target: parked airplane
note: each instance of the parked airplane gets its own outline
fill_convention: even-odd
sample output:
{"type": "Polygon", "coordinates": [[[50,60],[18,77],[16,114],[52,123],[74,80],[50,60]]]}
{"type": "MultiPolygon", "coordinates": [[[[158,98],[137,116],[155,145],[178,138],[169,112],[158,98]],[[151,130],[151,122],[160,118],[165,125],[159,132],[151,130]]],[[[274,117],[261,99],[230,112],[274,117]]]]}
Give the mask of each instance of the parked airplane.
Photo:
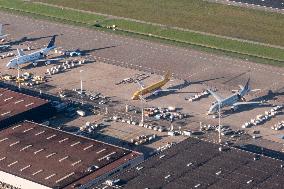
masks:
{"type": "Polygon", "coordinates": [[[7,34],[2,34],[2,26],[4,25],[0,24],[0,39],[3,39],[7,37],[9,35],[7,34]]]}
{"type": "Polygon", "coordinates": [[[249,78],[245,86],[244,87],[240,85],[240,90],[239,90],[234,94],[226,98],[223,98],[209,89],[208,90],[217,101],[215,101],[209,109],[208,114],[213,114],[218,112],[220,105],[220,109],[224,107],[231,106],[231,110],[233,111],[237,110],[239,106],[244,105],[260,104],[262,103],[261,101],[253,102],[245,102],[245,100],[244,96],[248,94],[249,92],[258,90],[260,89],[251,90],[249,86],[249,82],[250,80],[249,78]],[[239,100],[243,100],[243,102],[239,102],[239,100]]]}
{"type": "Polygon", "coordinates": [[[10,48],[12,46],[8,45],[0,45],[0,50],[5,50],[10,48]]]}
{"type": "Polygon", "coordinates": [[[135,92],[132,97],[132,100],[136,100],[140,99],[141,96],[151,93],[154,95],[157,95],[161,93],[161,92],[176,91],[179,89],[161,89],[161,87],[162,87],[169,81],[171,77],[169,72],[168,72],[161,81],[155,83],[147,87],[146,87],[141,83],[138,81],[136,82],[140,85],[141,89],[135,92]]]}
{"type": "Polygon", "coordinates": [[[47,46],[46,47],[32,53],[26,55],[22,50],[18,49],[18,56],[15,58],[10,60],[8,64],[5,66],[8,68],[17,68],[19,65],[28,63],[29,62],[33,63],[34,67],[35,66],[40,62],[44,62],[48,63],[53,60],[60,60],[58,59],[46,59],[46,57],[49,51],[50,51],[56,47],[55,44],[55,40],[56,36],[54,35],[47,46]]]}

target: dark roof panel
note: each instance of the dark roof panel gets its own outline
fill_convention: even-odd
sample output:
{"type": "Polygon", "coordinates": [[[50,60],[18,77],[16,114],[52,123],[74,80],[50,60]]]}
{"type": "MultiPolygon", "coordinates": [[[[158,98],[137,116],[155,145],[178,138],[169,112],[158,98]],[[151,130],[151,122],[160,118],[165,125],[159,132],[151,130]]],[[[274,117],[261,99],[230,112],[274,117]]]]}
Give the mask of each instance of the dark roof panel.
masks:
{"type": "Polygon", "coordinates": [[[1,88],[0,89],[0,121],[1,121],[8,118],[27,111],[32,109],[43,105],[48,103],[48,101],[46,100],[31,96],[16,92],[7,89],[1,88]]]}
{"type": "MultiPolygon", "coordinates": [[[[280,188],[284,183],[284,170],[281,166],[283,161],[274,159],[264,156],[260,156],[260,159],[254,161],[255,154],[233,148],[221,152],[218,150],[219,145],[201,140],[192,138],[188,138],[188,139],[153,157],[140,164],[136,167],[114,177],[113,179],[121,179],[125,183],[121,188],[182,188],[200,188],[223,189],[246,188],[280,188]]],[[[98,188],[109,188],[105,184],[101,184],[98,188]]]]}
{"type": "MultiPolygon", "coordinates": [[[[118,160],[128,158],[134,158],[139,155],[128,150],[101,142],[74,135],[58,130],[27,121],[12,126],[0,132],[0,170],[32,181],[50,187],[57,187],[61,188],[90,175],[87,171],[88,168],[94,165],[98,167],[97,171],[93,172],[91,175],[112,163],[118,162],[118,160]],[[133,157],[128,157],[129,154],[134,154],[133,157]]],[[[105,170],[106,172],[111,170],[105,170]]]]}

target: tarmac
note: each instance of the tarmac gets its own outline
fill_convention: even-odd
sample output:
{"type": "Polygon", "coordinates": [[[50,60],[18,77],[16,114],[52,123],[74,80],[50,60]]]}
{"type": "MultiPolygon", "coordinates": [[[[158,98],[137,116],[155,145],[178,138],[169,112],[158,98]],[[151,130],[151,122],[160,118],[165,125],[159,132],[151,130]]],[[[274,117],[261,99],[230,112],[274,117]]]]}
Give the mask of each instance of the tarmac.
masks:
{"type": "MultiPolygon", "coordinates": [[[[270,109],[270,104],[283,104],[284,83],[283,79],[284,69],[267,65],[257,64],[252,62],[198,51],[194,50],[156,43],[89,29],[44,21],[0,12],[0,23],[7,24],[4,28],[10,39],[18,39],[24,36],[30,37],[30,42],[26,42],[22,45],[16,45],[12,48],[24,48],[28,45],[35,49],[44,47],[52,35],[58,34],[56,43],[59,49],[72,50],[79,48],[87,53],[85,57],[90,62],[68,71],[51,76],[47,84],[51,87],[40,90],[57,95],[60,90],[78,88],[80,87],[80,77],[83,81],[83,87],[88,91],[95,91],[111,97],[118,104],[111,108],[118,113],[122,112],[126,104],[141,107],[141,101],[131,101],[130,96],[140,87],[135,83],[125,84],[118,86],[115,83],[139,73],[145,73],[151,76],[143,81],[146,86],[161,79],[162,75],[168,70],[174,74],[173,80],[168,83],[164,88],[181,88],[178,92],[161,96],[160,98],[149,97],[144,106],[152,106],[163,107],[174,106],[189,114],[190,118],[182,123],[174,122],[176,128],[181,127],[186,130],[198,130],[200,123],[216,125],[219,121],[205,114],[214,100],[212,96],[193,102],[185,101],[185,98],[209,88],[218,89],[217,93],[224,97],[232,94],[231,90],[238,89],[238,85],[243,84],[250,78],[252,88],[262,89],[247,96],[246,100],[268,100],[268,105],[243,108],[234,113],[223,111],[222,124],[227,125],[236,130],[241,128],[243,123],[270,109]],[[188,80],[191,85],[185,85],[184,80],[188,80]],[[84,70],[81,75],[79,70],[84,70]]],[[[260,126],[255,127],[245,130],[250,134],[255,130],[260,130],[263,140],[261,144],[278,150],[282,148],[284,141],[278,135],[284,135],[284,131],[274,131],[269,128],[279,121],[284,120],[284,115],[282,114],[260,126]]],[[[49,66],[39,65],[34,68],[28,65],[22,67],[21,72],[32,72],[42,76],[55,63],[49,66]]],[[[0,60],[0,73],[18,74],[16,70],[8,70],[4,67],[10,58],[0,60]]],[[[72,125],[81,126],[83,122],[75,119],[72,125]]],[[[116,133],[115,129],[109,129],[113,132],[106,132],[110,136],[116,133]]],[[[126,136],[122,134],[121,139],[127,141],[126,136]]],[[[141,127],[138,133],[133,129],[134,135],[140,134],[141,127]]],[[[58,56],[54,52],[52,57],[58,56]]],[[[93,116],[87,119],[94,120],[93,116]]],[[[154,144],[155,148],[160,145],[154,144]]]]}

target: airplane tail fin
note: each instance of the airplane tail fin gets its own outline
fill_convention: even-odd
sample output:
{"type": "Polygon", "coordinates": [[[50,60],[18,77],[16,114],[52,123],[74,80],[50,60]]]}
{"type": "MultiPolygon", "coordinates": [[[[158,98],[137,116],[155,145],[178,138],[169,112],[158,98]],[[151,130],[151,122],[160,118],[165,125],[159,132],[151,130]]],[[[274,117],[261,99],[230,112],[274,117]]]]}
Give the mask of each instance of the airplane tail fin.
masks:
{"type": "Polygon", "coordinates": [[[164,80],[170,80],[171,76],[171,74],[168,70],[164,77],[164,80]]]}
{"type": "Polygon", "coordinates": [[[55,46],[55,42],[56,36],[55,34],[51,39],[48,45],[47,44],[47,48],[50,48],[55,46]]]}
{"type": "Polygon", "coordinates": [[[244,90],[247,91],[250,89],[249,85],[250,79],[251,78],[249,78],[245,86],[244,85],[244,90]]]}

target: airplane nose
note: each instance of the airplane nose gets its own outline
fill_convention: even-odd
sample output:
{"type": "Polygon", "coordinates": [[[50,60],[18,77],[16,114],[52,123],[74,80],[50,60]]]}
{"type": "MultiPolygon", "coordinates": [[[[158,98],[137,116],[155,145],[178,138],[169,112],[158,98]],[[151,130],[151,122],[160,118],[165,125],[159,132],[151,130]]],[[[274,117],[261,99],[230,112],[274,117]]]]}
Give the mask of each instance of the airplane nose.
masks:
{"type": "Polygon", "coordinates": [[[138,98],[136,96],[132,96],[132,100],[136,100],[138,98]]]}

